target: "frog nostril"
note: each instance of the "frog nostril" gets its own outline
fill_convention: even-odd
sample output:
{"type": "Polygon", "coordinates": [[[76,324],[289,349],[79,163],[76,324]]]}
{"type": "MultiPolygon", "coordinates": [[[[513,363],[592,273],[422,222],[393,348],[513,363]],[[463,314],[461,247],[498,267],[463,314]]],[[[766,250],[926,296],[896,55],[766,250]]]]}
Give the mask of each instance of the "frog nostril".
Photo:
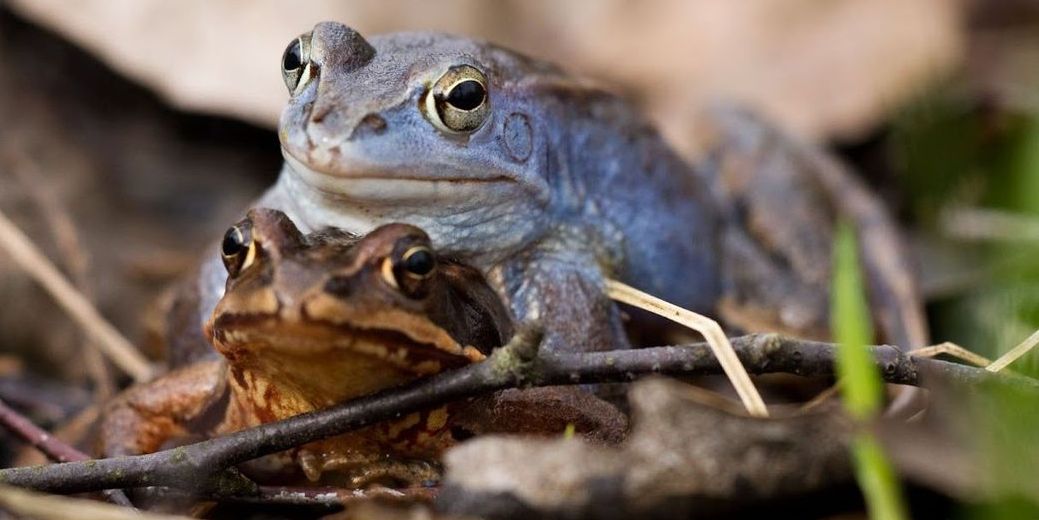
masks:
{"type": "Polygon", "coordinates": [[[316,110],[311,109],[310,120],[313,123],[322,123],[328,115],[333,109],[333,106],[327,104],[322,106],[316,110]]]}
{"type": "Polygon", "coordinates": [[[351,136],[351,138],[368,133],[379,135],[383,134],[386,130],[388,125],[385,119],[377,114],[369,113],[362,118],[355,128],[351,136]]]}

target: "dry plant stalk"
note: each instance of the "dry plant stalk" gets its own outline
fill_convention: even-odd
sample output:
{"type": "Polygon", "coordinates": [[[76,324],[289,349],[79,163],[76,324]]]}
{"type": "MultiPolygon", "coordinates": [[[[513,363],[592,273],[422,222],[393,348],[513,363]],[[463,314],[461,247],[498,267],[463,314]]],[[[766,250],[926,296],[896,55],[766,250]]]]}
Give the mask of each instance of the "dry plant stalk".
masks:
{"type": "Polygon", "coordinates": [[[1030,351],[1039,343],[1039,332],[1038,330],[1021,343],[1009,351],[1004,354],[995,361],[985,367],[987,371],[998,372],[1030,351]]]}
{"type": "Polygon", "coordinates": [[[1032,242],[1039,241],[1039,219],[1019,213],[973,207],[946,210],[941,216],[940,225],[946,235],[957,239],[966,240],[998,241],[1009,242],[1032,242]]]}
{"type": "Polygon", "coordinates": [[[150,364],[118,330],[100,315],[96,308],[78,291],[69,282],[20,229],[0,211],[0,249],[6,251],[18,266],[48,291],[56,301],[112,361],[117,366],[139,382],[148,380],[153,372],[150,364]]]}
{"type": "Polygon", "coordinates": [[[992,361],[963,347],[951,342],[943,342],[941,344],[915,349],[910,352],[911,356],[932,358],[941,355],[948,355],[978,367],[987,367],[992,361]]]}
{"type": "Polygon", "coordinates": [[[911,355],[918,357],[933,357],[944,354],[949,355],[978,367],[982,367],[991,372],[999,372],[1034,348],[1039,342],[1039,329],[1022,342],[994,361],[988,359],[951,342],[946,342],[936,345],[912,350],[911,355]]]}
{"type": "Polygon", "coordinates": [[[718,360],[724,372],[731,382],[749,414],[756,417],[768,417],[768,411],[763,401],[727,337],[717,322],[705,316],[674,305],[615,280],[607,280],[608,295],[612,299],[653,313],[695,330],[703,336],[718,360]]]}

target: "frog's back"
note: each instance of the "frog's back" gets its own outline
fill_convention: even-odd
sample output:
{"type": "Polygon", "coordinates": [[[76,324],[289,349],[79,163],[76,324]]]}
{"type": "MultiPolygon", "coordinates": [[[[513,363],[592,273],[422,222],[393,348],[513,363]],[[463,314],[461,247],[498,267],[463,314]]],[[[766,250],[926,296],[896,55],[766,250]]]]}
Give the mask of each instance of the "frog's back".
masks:
{"type": "Polygon", "coordinates": [[[712,307],[720,290],[716,255],[720,213],[709,191],[713,172],[700,164],[698,170],[680,158],[659,133],[629,102],[616,96],[599,94],[588,98],[584,103],[570,103],[571,109],[590,115],[579,115],[574,118],[577,122],[563,142],[568,150],[569,164],[586,194],[586,220],[602,228],[607,236],[616,239],[622,248],[616,274],[621,279],[642,289],[684,306],[703,311],[712,307]]]}
{"type": "Polygon", "coordinates": [[[720,292],[715,257],[718,212],[708,191],[713,171],[695,169],[680,158],[636,106],[598,82],[567,73],[556,65],[483,41],[438,33],[400,33],[372,39],[376,48],[406,49],[410,60],[439,60],[449,56],[465,55],[489,65],[488,75],[498,80],[508,112],[525,115],[535,129],[547,135],[541,152],[548,158],[539,165],[541,175],[551,186],[550,220],[559,228],[575,227],[569,239],[575,247],[591,247],[613,276],[677,303],[700,310],[710,309],[720,292]]]}

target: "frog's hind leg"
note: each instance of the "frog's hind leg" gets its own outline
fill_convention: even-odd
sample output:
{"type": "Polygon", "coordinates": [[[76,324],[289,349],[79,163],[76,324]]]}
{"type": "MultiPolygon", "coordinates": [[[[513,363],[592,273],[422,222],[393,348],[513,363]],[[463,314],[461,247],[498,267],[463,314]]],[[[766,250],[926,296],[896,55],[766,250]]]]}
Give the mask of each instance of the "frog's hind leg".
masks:
{"type": "MultiPolygon", "coordinates": [[[[739,110],[715,109],[704,118],[705,135],[709,137],[708,162],[716,170],[712,190],[728,219],[721,239],[724,295],[719,308],[723,320],[749,331],[774,331],[817,339],[829,339],[829,289],[833,238],[836,221],[844,219],[854,227],[859,243],[861,264],[868,286],[868,296],[881,339],[907,351],[929,344],[922,302],[899,231],[880,200],[844,166],[820,150],[790,138],[749,113],[739,110]]],[[[900,393],[891,410],[899,413],[921,407],[921,392],[912,389],[900,393]]]]}
{"type": "Polygon", "coordinates": [[[856,230],[872,308],[882,339],[908,350],[928,345],[928,334],[921,299],[899,231],[879,199],[841,164],[818,149],[790,138],[747,112],[717,108],[704,118],[705,135],[709,136],[709,161],[714,167],[713,191],[727,217],[722,243],[726,295],[722,307],[722,318],[748,330],[771,330],[822,339],[829,337],[828,316],[832,248],[835,225],[839,219],[847,219],[856,230]]]}

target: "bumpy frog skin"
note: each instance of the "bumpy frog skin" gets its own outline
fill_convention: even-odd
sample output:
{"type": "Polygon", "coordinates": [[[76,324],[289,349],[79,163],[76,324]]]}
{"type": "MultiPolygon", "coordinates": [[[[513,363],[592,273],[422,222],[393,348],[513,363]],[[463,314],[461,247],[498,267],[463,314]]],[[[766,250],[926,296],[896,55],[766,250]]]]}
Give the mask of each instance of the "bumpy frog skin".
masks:
{"type": "MultiPolygon", "coordinates": [[[[227,290],[206,328],[223,359],[196,362],[151,383],[131,389],[107,409],[102,452],[107,456],[154,451],[169,440],[192,433],[204,435],[223,433],[296,415],[480,360],[512,335],[507,311],[477,270],[436,256],[424,231],[402,224],[384,225],[359,240],[339,232],[317,232],[304,237],[280,211],[252,210],[247,218],[229,231],[221,247],[228,273],[227,290]]],[[[449,444],[449,408],[441,408],[310,445],[292,454],[310,480],[317,480],[325,471],[336,470],[353,486],[375,478],[416,483],[436,476],[429,463],[409,459],[432,459],[449,444]]]]}
{"type": "MultiPolygon", "coordinates": [[[[604,278],[611,277],[684,307],[725,317],[743,328],[825,334],[830,241],[833,223],[840,214],[857,225],[865,242],[876,242],[865,253],[873,298],[889,308],[880,319],[888,340],[912,346],[925,340],[918,300],[891,224],[878,201],[833,163],[812,158],[817,151],[789,140],[747,115],[731,111],[713,122],[719,126],[699,163],[685,164],[629,103],[587,82],[566,75],[557,68],[481,41],[435,33],[400,33],[366,39],[346,26],[326,21],[291,43],[281,61],[291,96],[278,128],[285,161],[279,180],[257,204],[283,210],[306,231],[333,225],[358,234],[395,220],[425,228],[436,247],[480,268],[507,302],[516,321],[540,321],[546,330],[547,349],[597,350],[629,347],[617,308],[605,297],[604,278]]],[[[222,289],[222,269],[215,262],[205,266],[199,287],[203,316],[212,308],[222,289]]]]}

